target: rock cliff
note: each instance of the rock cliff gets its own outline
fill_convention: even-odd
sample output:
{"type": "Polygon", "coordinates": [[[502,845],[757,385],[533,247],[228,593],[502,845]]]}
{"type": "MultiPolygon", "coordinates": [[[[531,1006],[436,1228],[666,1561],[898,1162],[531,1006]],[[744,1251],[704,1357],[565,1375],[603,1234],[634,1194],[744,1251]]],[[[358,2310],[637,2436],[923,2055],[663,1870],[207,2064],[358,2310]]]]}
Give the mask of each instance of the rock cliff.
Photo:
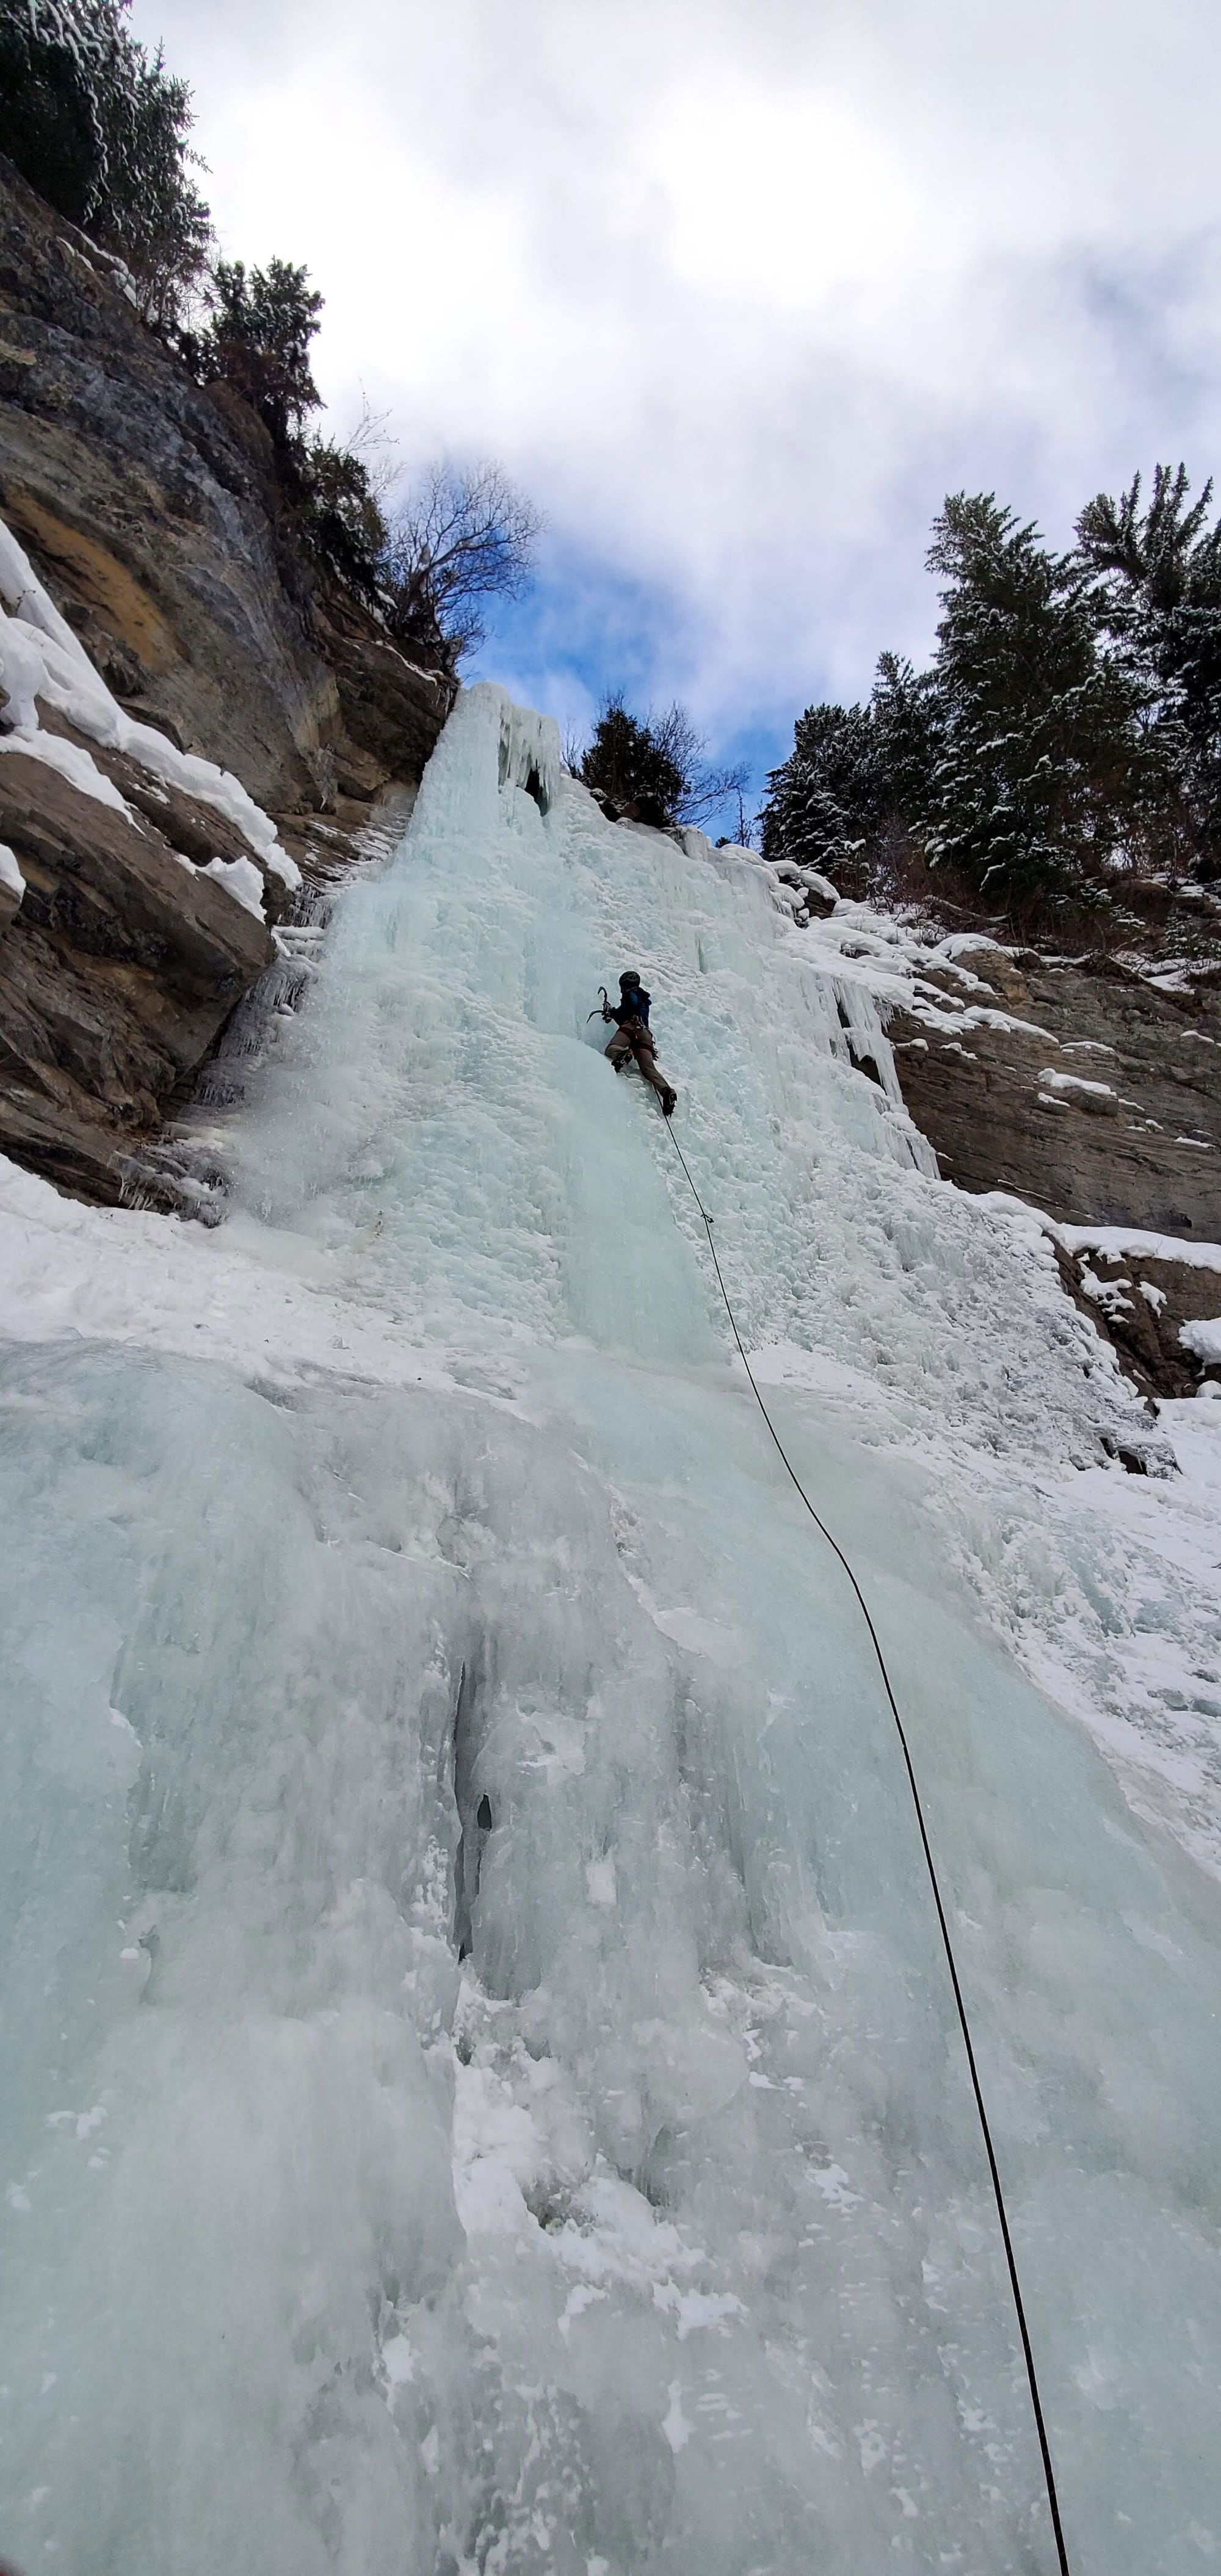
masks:
{"type": "Polygon", "coordinates": [[[839,976],[867,984],[887,1029],[906,1109],[935,1150],[941,1172],[965,1190],[1002,1193],[1032,1209],[1047,1223],[1066,1288],[1114,1345],[1128,1371],[1146,1392],[1182,1396],[1215,1371],[1193,1331],[1221,1311],[1221,998],[1221,969],[1197,955],[1141,962],[1047,956],[973,933],[941,938],[936,930],[839,900],[824,886],[816,908],[798,910],[820,960],[839,976]]]}
{"type": "Polygon", "coordinates": [[[0,509],[118,700],[180,743],[233,770],[263,804],[328,807],[337,786],[367,797],[390,778],[418,775],[455,693],[448,674],[418,670],[390,645],[369,615],[318,580],[301,557],[276,487],[270,441],[257,420],[227,386],[200,388],[133,310],[112,262],[47,208],[0,158],[0,509]]]}
{"type": "Polygon", "coordinates": [[[946,1025],[937,1028],[899,1006],[890,1025],[907,1106],[935,1146],[943,1172],[967,1189],[1007,1189],[1063,1220],[1146,1229],[1161,1234],[1215,1234],[1221,1211],[1221,982],[1214,973],[1153,978],[1106,959],[1069,962],[985,943],[957,943],[954,958],[923,968],[924,986],[940,993],[946,1025]]]}
{"type": "Polygon", "coordinates": [[[326,812],[350,828],[390,782],[417,782],[456,693],[450,674],[413,667],[360,605],[320,580],[302,556],[278,493],[267,433],[227,388],[201,389],[134,311],[115,263],[44,205],[0,159],[0,514],[14,538],[1,577],[7,699],[0,709],[0,984],[0,1150],[82,1195],[110,1200],[147,1183],[148,1153],[169,1103],[207,1056],[236,1003],[266,967],[297,872],[268,818],[326,812]]]}
{"type": "Polygon", "coordinates": [[[1065,1285],[1114,1345],[1128,1373],[1148,1393],[1181,1396],[1212,1371],[1182,1339],[1183,1327],[1214,1317],[1221,1306],[1221,1275],[1193,1256],[1196,1244],[1221,1242],[1221,981],[1214,971],[1153,976],[1105,959],[1070,962],[986,944],[959,947],[954,961],[924,971],[965,1025],[935,1030],[900,1006],[889,1023],[905,1104],[936,1150],[942,1171],[965,1189],[1009,1192],[1060,1222],[1055,1240],[1065,1285]]]}

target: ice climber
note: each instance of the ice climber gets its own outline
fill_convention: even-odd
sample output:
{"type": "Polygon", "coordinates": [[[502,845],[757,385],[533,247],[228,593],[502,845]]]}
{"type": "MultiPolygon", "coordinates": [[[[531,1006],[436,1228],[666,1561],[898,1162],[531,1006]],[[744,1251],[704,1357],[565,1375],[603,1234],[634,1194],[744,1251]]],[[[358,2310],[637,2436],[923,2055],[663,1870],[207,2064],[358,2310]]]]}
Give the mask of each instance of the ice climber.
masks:
{"type": "Polygon", "coordinates": [[[643,987],[637,972],[629,970],[620,976],[620,1004],[616,1007],[610,1005],[603,987],[602,1018],[616,1023],[616,1031],[604,1051],[617,1073],[634,1059],[643,1077],[657,1092],[664,1116],[671,1117],[676,1105],[677,1094],[657,1066],[653,1039],[649,1026],[650,994],[643,987]]]}

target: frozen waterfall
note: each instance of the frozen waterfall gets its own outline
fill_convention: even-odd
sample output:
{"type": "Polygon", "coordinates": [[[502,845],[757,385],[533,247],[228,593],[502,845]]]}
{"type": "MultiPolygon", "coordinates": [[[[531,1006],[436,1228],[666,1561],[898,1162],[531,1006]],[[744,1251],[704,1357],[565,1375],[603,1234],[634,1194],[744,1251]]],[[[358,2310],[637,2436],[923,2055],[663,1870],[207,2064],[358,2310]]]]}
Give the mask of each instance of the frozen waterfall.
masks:
{"type": "Polygon", "coordinates": [[[1107,1627],[1107,1568],[1080,1514],[1036,1498],[1122,1400],[1084,1326],[995,1215],[931,1180],[868,1000],[815,971],[749,858],[606,822],[559,766],[553,730],[481,685],[460,698],[396,856],[343,895],[315,982],[234,1131],[233,1213],[217,1237],[130,1217],[132,1246],[198,1235],[198,1336],[188,1357],[152,1332],[3,1345],[3,1922],[0,2557],[95,2576],[878,2576],[881,2569],[1042,2576],[1055,2561],[976,2116],[892,1725],[852,1594],[786,1485],[730,1347],[698,1220],[650,1095],[604,1064],[596,988],[639,966],[738,1314],[795,1464],[857,1564],[896,1674],[954,1921],[1035,2337],[1075,2576],[1194,2576],[1219,2560],[1218,1889],[1129,1804],[1083,1726],[1024,1679],[1002,1632],[1066,1586],[1107,1627]],[[209,1322],[209,1262],[233,1256],[258,1308],[261,1361],[235,1365],[209,1322]],[[306,1357],[276,1335],[305,1306],[328,1321],[306,1357]]]}

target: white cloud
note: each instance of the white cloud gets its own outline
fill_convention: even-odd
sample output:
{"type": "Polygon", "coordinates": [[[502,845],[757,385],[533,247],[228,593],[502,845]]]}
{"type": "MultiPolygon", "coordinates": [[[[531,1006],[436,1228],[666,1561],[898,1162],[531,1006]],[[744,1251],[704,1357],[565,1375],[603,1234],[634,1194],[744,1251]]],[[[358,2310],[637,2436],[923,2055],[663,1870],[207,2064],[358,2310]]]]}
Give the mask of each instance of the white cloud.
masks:
{"type": "Polygon", "coordinates": [[[342,428],[366,390],[416,458],[442,445],[496,453],[548,509],[556,541],[667,597],[655,653],[657,694],[680,688],[715,726],[787,714],[818,686],[862,687],[881,643],[923,647],[934,609],[921,564],[929,516],[946,487],[994,485],[1061,536],[1088,493],[1162,454],[1210,468],[1218,381],[1213,124],[1221,19],[1195,0],[1018,0],[536,0],[303,0],[253,11],[245,0],[138,0],[136,22],[194,82],[214,206],[228,250],[305,259],[328,299],[318,374],[342,428]]]}

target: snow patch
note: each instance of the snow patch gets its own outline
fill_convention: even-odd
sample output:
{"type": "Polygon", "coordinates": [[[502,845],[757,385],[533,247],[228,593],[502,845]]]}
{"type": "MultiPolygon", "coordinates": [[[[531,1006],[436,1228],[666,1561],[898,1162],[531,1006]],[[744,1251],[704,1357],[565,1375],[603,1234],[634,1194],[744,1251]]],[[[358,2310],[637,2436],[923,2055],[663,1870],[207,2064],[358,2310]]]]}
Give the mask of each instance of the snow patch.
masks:
{"type": "Polygon", "coordinates": [[[1221,1271],[1221,1245],[1174,1237],[1138,1229],[1110,1226],[1072,1226],[1031,1211],[1068,1254],[1095,1252],[1116,1259],[1140,1259],[1183,1264],[1190,1267],[1221,1271]]]}
{"type": "MultiPolygon", "coordinates": [[[[20,749],[53,764],[79,788],[131,816],[124,800],[82,749],[40,729],[36,703],[41,698],[90,740],[131,757],[163,782],[224,814],[270,871],[291,889],[301,886],[298,865],[279,844],[275,825],[232,774],[197,755],[181,753],[157,728],[135,721],[119,706],[66,621],[56,609],[10,530],[0,521],[0,681],[16,731],[0,748],[20,749]]],[[[233,897],[250,909],[248,879],[219,878],[233,897]]]]}
{"type": "Polygon", "coordinates": [[[1090,1080],[1051,1068],[1044,1068],[1036,1078],[1056,1091],[1074,1091],[1112,1098],[1116,1096],[1113,1087],[1105,1083],[1090,1080]]]}
{"type": "Polygon", "coordinates": [[[263,880],[253,860],[243,858],[227,861],[217,856],[196,872],[219,883],[229,894],[258,919],[263,920],[263,880]]]}
{"type": "MultiPolygon", "coordinates": [[[[110,779],[98,767],[84,747],[65,738],[39,729],[34,731],[19,730],[0,737],[0,753],[18,753],[42,762],[62,776],[79,792],[120,813],[139,828],[126,801],[110,779]]],[[[0,627],[0,672],[3,667],[3,631],[0,627]]]]}

